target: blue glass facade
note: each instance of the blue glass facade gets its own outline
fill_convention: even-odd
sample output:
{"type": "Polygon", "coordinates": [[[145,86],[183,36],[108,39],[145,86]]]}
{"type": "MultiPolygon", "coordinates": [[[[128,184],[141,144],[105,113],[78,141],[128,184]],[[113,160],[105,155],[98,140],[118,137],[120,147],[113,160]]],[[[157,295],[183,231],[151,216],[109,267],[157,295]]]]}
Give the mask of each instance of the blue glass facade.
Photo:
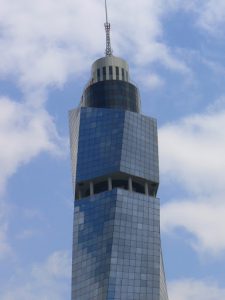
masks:
{"type": "MultiPolygon", "coordinates": [[[[73,245],[72,290],[72,300],[168,300],[161,250],[160,233],[160,200],[156,197],[159,181],[157,126],[156,120],[139,113],[139,109],[135,111],[131,109],[133,101],[138,93],[134,88],[135,93],[129,96],[128,92],[125,97],[119,97],[121,84],[121,80],[103,80],[98,84],[98,91],[92,90],[96,88],[96,84],[90,84],[84,92],[80,107],[70,112],[70,130],[72,169],[75,205],[74,212],[73,245]],[[113,90],[118,89],[110,98],[111,90],[106,90],[113,84],[113,90]],[[102,93],[104,101],[100,101],[101,93],[99,86],[103,86],[102,93]],[[129,97],[131,102],[129,107],[129,97]],[[114,107],[112,103],[117,103],[114,107]]],[[[104,64],[108,60],[104,58],[104,64]]]]}
{"type": "Polygon", "coordinates": [[[78,145],[78,152],[77,173],[76,178],[77,182],[84,181],[93,178],[116,172],[120,169],[120,165],[123,139],[123,132],[125,111],[112,109],[96,108],[90,108],[86,107],[81,109],[80,116],[80,135],[78,145]]]}
{"type": "MultiPolygon", "coordinates": [[[[135,176],[144,178],[158,184],[159,180],[158,155],[157,127],[156,120],[136,113],[119,109],[115,109],[93,108],[85,107],[78,110],[75,110],[70,113],[70,124],[74,124],[74,129],[78,131],[78,121],[79,123],[79,141],[76,140],[78,146],[76,146],[77,162],[73,161],[72,165],[77,165],[77,172],[73,177],[79,182],[117,172],[121,171],[135,176]]],[[[74,147],[72,149],[74,153],[74,147]]]]}
{"type": "Polygon", "coordinates": [[[132,300],[134,299],[159,300],[160,248],[160,238],[159,203],[158,199],[120,189],[115,189],[91,197],[87,197],[84,201],[76,201],[74,217],[73,274],[72,299],[112,300],[117,299],[132,300]]]}

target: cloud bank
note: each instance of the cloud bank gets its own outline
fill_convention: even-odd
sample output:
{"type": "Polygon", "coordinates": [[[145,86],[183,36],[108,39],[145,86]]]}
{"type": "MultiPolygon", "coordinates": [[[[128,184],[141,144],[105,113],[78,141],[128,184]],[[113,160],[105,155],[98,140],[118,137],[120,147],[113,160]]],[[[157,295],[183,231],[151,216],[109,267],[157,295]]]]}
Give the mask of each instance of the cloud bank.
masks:
{"type": "Polygon", "coordinates": [[[0,97],[0,104],[1,108],[0,117],[0,163],[1,167],[0,172],[0,192],[3,192],[7,179],[9,179],[21,165],[28,162],[42,152],[48,152],[54,154],[60,154],[62,151],[62,146],[65,141],[59,136],[56,130],[53,119],[50,116],[45,110],[41,108],[37,109],[24,103],[17,102],[5,97],[0,97]]]}
{"type": "Polygon", "coordinates": [[[183,187],[186,191],[186,198],[172,200],[162,207],[162,229],[166,232],[174,231],[179,227],[183,228],[193,235],[193,239],[189,239],[193,248],[201,253],[205,253],[216,256],[225,252],[225,236],[223,228],[224,221],[225,205],[224,197],[225,191],[225,134],[223,129],[225,125],[225,109],[221,102],[221,108],[216,102],[215,109],[211,108],[203,113],[187,117],[177,122],[163,126],[159,131],[160,143],[161,175],[162,173],[164,180],[171,184],[183,187]]]}
{"type": "Polygon", "coordinates": [[[191,279],[188,279],[184,280],[176,281],[169,283],[169,291],[170,299],[175,300],[215,300],[224,299],[225,295],[225,289],[220,288],[219,286],[211,281],[199,281],[191,279]]]}
{"type": "Polygon", "coordinates": [[[11,279],[9,283],[5,287],[1,288],[0,295],[2,300],[40,300],[38,299],[48,300],[52,299],[59,300],[67,299],[69,295],[68,279],[70,278],[71,261],[69,256],[67,252],[61,251],[52,253],[43,263],[33,265],[29,272],[25,273],[25,270],[16,270],[14,275],[11,279]]]}

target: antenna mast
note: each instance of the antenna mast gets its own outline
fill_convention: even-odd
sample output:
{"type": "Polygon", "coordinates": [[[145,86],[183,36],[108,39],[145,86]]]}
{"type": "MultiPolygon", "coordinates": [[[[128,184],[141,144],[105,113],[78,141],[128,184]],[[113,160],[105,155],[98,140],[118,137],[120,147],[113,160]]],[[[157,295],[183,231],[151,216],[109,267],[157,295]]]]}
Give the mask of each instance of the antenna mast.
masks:
{"type": "Polygon", "coordinates": [[[106,56],[112,56],[112,51],[113,53],[111,46],[110,32],[111,26],[109,22],[108,21],[107,3],[107,1],[106,0],[105,1],[105,6],[106,20],[105,25],[104,23],[106,34],[106,48],[105,52],[106,56]]]}

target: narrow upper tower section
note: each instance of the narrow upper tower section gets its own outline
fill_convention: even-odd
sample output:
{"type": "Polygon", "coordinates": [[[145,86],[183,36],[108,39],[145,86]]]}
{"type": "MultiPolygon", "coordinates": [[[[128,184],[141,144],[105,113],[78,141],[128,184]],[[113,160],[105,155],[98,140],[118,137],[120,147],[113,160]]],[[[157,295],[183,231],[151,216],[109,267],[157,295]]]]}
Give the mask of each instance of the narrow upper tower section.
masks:
{"type": "Polygon", "coordinates": [[[108,21],[108,17],[107,4],[107,0],[105,0],[105,6],[106,20],[105,25],[104,23],[106,34],[106,48],[105,52],[106,56],[112,56],[112,52],[113,52],[111,47],[111,43],[110,32],[111,26],[109,22],[108,21]]]}
{"type": "Polygon", "coordinates": [[[105,1],[106,23],[105,22],[106,38],[106,45],[105,56],[98,59],[93,63],[91,73],[91,77],[84,90],[81,101],[81,107],[91,107],[106,108],[127,110],[139,113],[141,108],[141,103],[138,88],[131,82],[129,72],[129,67],[126,61],[121,58],[114,56],[112,53],[110,37],[110,24],[108,21],[107,2],[105,1]]]}

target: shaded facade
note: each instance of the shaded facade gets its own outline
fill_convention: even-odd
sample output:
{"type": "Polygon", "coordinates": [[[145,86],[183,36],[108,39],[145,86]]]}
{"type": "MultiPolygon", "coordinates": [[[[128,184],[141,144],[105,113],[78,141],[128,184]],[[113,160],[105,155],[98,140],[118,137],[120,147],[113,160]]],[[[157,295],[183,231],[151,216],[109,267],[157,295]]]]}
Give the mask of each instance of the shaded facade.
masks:
{"type": "Polygon", "coordinates": [[[98,60],[93,64],[91,78],[85,89],[81,99],[80,106],[70,112],[70,132],[72,167],[72,176],[75,202],[74,215],[73,245],[72,288],[72,300],[164,300],[168,299],[161,251],[160,232],[160,205],[159,200],[156,196],[159,182],[157,124],[155,119],[140,114],[141,104],[138,89],[130,80],[128,64],[123,60],[113,56],[107,56],[98,60]]]}

